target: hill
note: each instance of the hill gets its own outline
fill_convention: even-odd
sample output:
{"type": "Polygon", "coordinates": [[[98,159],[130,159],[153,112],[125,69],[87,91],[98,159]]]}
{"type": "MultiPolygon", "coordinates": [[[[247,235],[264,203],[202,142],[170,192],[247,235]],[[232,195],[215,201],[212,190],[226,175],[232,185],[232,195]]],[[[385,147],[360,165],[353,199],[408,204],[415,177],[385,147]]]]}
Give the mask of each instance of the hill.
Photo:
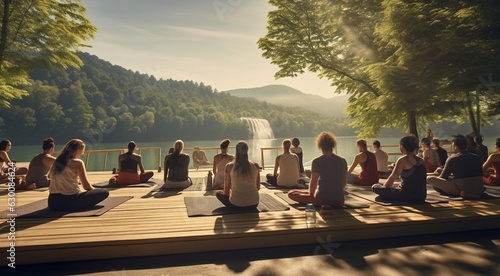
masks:
{"type": "Polygon", "coordinates": [[[210,86],[190,80],[157,79],[152,76],[135,72],[113,64],[86,53],[78,53],[84,64],[81,68],[55,69],[39,68],[30,73],[31,85],[22,88],[28,91],[29,95],[19,100],[12,101],[10,109],[0,109],[0,136],[21,143],[33,144],[50,135],[58,141],[63,141],[73,138],[80,138],[93,143],[108,142],[175,140],[175,139],[192,140],[247,139],[250,135],[249,125],[240,117],[254,117],[268,120],[274,131],[275,137],[312,136],[325,129],[344,135],[353,135],[353,131],[342,118],[335,118],[303,109],[297,112],[297,108],[279,106],[252,99],[243,99],[224,93],[218,93],[210,86]]]}
{"type": "Polygon", "coordinates": [[[270,85],[262,87],[228,90],[223,92],[228,93],[233,96],[248,98],[254,98],[258,100],[273,104],[294,107],[300,107],[312,111],[331,116],[345,116],[344,111],[348,102],[348,95],[342,95],[328,99],[320,96],[304,93],[296,89],[283,85],[270,85]]]}

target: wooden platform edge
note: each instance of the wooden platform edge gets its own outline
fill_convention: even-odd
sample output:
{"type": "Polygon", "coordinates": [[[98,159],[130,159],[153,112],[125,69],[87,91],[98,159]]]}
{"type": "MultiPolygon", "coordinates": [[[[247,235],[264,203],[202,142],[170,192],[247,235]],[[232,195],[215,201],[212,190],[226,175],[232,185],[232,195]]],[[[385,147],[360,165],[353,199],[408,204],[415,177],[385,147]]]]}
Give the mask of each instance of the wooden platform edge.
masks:
{"type": "MultiPolygon", "coordinates": [[[[24,248],[25,247],[16,247],[16,265],[85,260],[90,260],[148,256],[219,251],[310,244],[318,244],[321,248],[327,246],[326,241],[336,243],[353,240],[362,240],[443,233],[491,229],[497,229],[500,224],[500,216],[455,218],[444,221],[419,221],[399,223],[383,223],[372,225],[362,228],[343,230],[332,227],[324,227],[266,232],[219,234],[203,236],[141,240],[127,240],[118,242],[110,240],[110,242],[92,243],[68,247],[64,245],[59,246],[55,245],[49,247],[45,246],[24,248]]],[[[6,258],[2,257],[1,266],[7,266],[6,258]]],[[[1,255],[5,255],[7,248],[1,248],[1,255]]]]}

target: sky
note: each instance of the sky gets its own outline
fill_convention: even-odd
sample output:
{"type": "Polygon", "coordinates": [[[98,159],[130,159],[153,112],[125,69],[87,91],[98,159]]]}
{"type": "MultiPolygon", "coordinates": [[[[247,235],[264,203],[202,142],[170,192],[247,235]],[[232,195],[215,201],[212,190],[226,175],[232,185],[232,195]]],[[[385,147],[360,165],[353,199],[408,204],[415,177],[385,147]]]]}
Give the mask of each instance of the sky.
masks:
{"type": "Polygon", "coordinates": [[[257,46],[257,41],[266,34],[267,13],[274,8],[265,0],[81,0],[82,4],[87,10],[86,16],[98,30],[93,40],[85,41],[91,48],[82,47],[80,50],[97,56],[102,59],[131,70],[152,75],[158,78],[180,80],[190,80],[210,86],[220,92],[232,89],[261,87],[266,85],[277,84],[287,85],[308,94],[314,94],[329,98],[336,96],[328,80],[318,78],[314,73],[306,73],[294,78],[275,79],[274,74],[278,71],[278,67],[271,64],[271,60],[262,57],[262,52],[257,46]]]}

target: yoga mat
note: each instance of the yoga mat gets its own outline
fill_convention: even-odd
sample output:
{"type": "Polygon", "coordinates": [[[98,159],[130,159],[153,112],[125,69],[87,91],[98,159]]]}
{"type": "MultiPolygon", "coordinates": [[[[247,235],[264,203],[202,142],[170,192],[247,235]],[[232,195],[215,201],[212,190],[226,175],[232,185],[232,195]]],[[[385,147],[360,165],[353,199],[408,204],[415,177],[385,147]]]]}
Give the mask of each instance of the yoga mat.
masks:
{"type": "MultiPolygon", "coordinates": [[[[481,200],[496,199],[500,198],[500,191],[497,191],[490,189],[487,188],[485,192],[481,196],[481,198],[475,199],[466,199],[469,200],[481,200]]],[[[461,201],[465,199],[460,196],[454,196],[452,195],[442,194],[436,191],[428,191],[428,196],[431,195],[437,198],[441,198],[446,199],[453,201],[461,201]]]]}
{"type": "Polygon", "coordinates": [[[90,209],[78,211],[52,211],[48,209],[47,199],[44,199],[24,205],[20,206],[15,209],[15,213],[18,216],[11,216],[9,210],[2,211],[0,214],[0,218],[10,218],[14,217],[31,218],[49,218],[72,217],[78,217],[99,216],[130,199],[134,196],[122,196],[120,197],[109,197],[90,209]]]}
{"type": "Polygon", "coordinates": [[[309,187],[305,184],[299,184],[303,186],[287,187],[279,186],[271,184],[267,182],[263,181],[262,183],[261,181],[261,185],[267,188],[268,189],[276,189],[283,190],[300,189],[306,189],[309,187]]]}
{"type": "MultiPolygon", "coordinates": [[[[369,208],[369,205],[359,201],[352,197],[348,195],[345,195],[345,202],[343,207],[341,208],[346,209],[365,208],[369,208]]],[[[283,200],[293,207],[300,210],[305,210],[305,205],[299,203],[289,198],[287,193],[281,192],[276,192],[275,195],[276,195],[283,200]]],[[[340,208],[338,207],[332,207],[335,208],[340,208]]]]}
{"type": "Polygon", "coordinates": [[[191,178],[192,183],[193,184],[185,188],[172,188],[164,187],[163,188],[164,184],[163,180],[160,180],[158,184],[152,191],[152,192],[171,191],[202,191],[203,189],[206,185],[205,183],[206,177],[193,177],[195,178],[191,178]]]}
{"type": "Polygon", "coordinates": [[[115,184],[111,184],[110,185],[108,181],[99,182],[99,183],[92,184],[92,186],[100,188],[138,188],[151,187],[156,185],[160,183],[160,180],[162,184],[164,180],[161,180],[152,178],[146,182],[142,183],[126,185],[115,184]]]}
{"type": "MultiPolygon", "coordinates": [[[[208,216],[230,214],[240,213],[247,212],[254,212],[252,211],[239,211],[230,209],[226,207],[214,196],[204,196],[200,197],[185,197],[184,199],[187,211],[188,217],[203,216],[208,216]]],[[[260,200],[257,210],[260,212],[285,211],[290,209],[290,208],[277,200],[270,195],[266,194],[259,194],[260,200]]]]}
{"type": "MultiPolygon", "coordinates": [[[[422,204],[424,203],[414,202],[392,201],[381,199],[379,195],[370,190],[358,189],[356,190],[354,189],[347,192],[351,195],[365,199],[381,205],[387,206],[406,205],[411,205],[422,204]]],[[[426,198],[425,203],[429,204],[442,203],[448,203],[448,199],[438,197],[436,196],[427,194],[426,198]]]]}

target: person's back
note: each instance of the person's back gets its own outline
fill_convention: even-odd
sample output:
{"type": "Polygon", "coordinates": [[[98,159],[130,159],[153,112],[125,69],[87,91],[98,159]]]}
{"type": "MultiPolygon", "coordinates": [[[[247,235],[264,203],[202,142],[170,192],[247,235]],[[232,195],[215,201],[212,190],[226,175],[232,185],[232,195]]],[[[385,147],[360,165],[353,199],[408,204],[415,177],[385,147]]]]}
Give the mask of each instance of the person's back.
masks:
{"type": "Polygon", "coordinates": [[[138,162],[139,161],[135,160],[133,153],[126,153],[121,156],[120,155],[121,163],[121,171],[137,173],[138,166],[138,162]]]}
{"type": "Polygon", "coordinates": [[[35,183],[37,188],[45,187],[49,187],[49,180],[47,175],[50,169],[50,166],[46,166],[43,161],[45,157],[50,154],[41,153],[37,155],[30,161],[27,174],[26,175],[26,183],[30,184],[35,183]]]}
{"type": "Polygon", "coordinates": [[[440,177],[447,179],[452,173],[454,178],[455,179],[466,178],[482,176],[482,162],[479,156],[475,154],[471,153],[467,151],[460,151],[460,152],[449,157],[445,167],[440,177]]]}
{"type": "Polygon", "coordinates": [[[401,183],[401,190],[408,198],[412,198],[416,201],[424,201],[426,197],[427,193],[426,186],[426,179],[427,175],[426,172],[426,168],[422,159],[418,158],[416,163],[411,169],[403,170],[400,175],[402,180],[401,183]]]}
{"type": "Polygon", "coordinates": [[[190,159],[189,155],[184,153],[176,154],[178,153],[174,153],[167,155],[167,162],[166,167],[168,168],[168,172],[167,179],[170,181],[184,181],[188,179],[188,168],[190,159]]]}
{"type": "Polygon", "coordinates": [[[439,147],[435,149],[435,150],[438,155],[441,165],[444,165],[446,162],[448,157],[448,153],[444,148],[440,147],[439,147]]]}
{"type": "Polygon", "coordinates": [[[290,148],[290,152],[295,154],[298,156],[299,162],[300,173],[302,174],[305,172],[303,164],[303,151],[301,147],[299,146],[300,144],[300,140],[297,138],[293,138],[291,142],[293,146],[293,147],[290,148]]]}
{"type": "Polygon", "coordinates": [[[223,155],[219,154],[221,160],[216,163],[216,172],[214,180],[215,186],[216,184],[219,188],[223,188],[224,183],[225,169],[226,165],[233,160],[234,160],[234,156],[232,155],[223,155]]]}
{"type": "Polygon", "coordinates": [[[389,161],[388,160],[388,154],[384,151],[380,149],[376,149],[374,152],[375,158],[376,156],[377,166],[377,171],[383,173],[388,172],[389,161]]]}
{"type": "Polygon", "coordinates": [[[79,178],[76,173],[73,172],[71,168],[71,160],[68,164],[60,173],[51,175],[51,184],[49,187],[49,192],[52,194],[73,195],[77,194],[81,192],[79,188],[79,178]]]}
{"type": "Polygon", "coordinates": [[[250,172],[246,175],[242,175],[234,171],[234,166],[230,173],[231,181],[231,192],[229,198],[230,202],[235,205],[240,206],[248,206],[260,203],[259,202],[259,195],[258,190],[256,186],[257,176],[259,174],[259,170],[254,163],[250,163],[249,168],[250,172]]]}
{"type": "Polygon", "coordinates": [[[300,175],[298,158],[295,154],[289,153],[283,153],[279,160],[279,174],[277,178],[277,185],[279,186],[290,187],[297,186],[300,175]]]}
{"type": "Polygon", "coordinates": [[[347,172],[347,163],[345,159],[335,154],[330,155],[332,156],[322,155],[316,158],[312,162],[312,168],[314,172],[318,172],[319,176],[317,192],[316,196],[324,200],[330,200],[335,201],[344,199],[344,184],[347,172]]]}
{"type": "Polygon", "coordinates": [[[378,182],[379,181],[379,177],[377,167],[377,161],[375,155],[372,153],[367,151],[363,153],[367,154],[366,155],[366,161],[362,163],[360,163],[362,170],[359,176],[359,179],[362,184],[373,184],[378,182]]]}

